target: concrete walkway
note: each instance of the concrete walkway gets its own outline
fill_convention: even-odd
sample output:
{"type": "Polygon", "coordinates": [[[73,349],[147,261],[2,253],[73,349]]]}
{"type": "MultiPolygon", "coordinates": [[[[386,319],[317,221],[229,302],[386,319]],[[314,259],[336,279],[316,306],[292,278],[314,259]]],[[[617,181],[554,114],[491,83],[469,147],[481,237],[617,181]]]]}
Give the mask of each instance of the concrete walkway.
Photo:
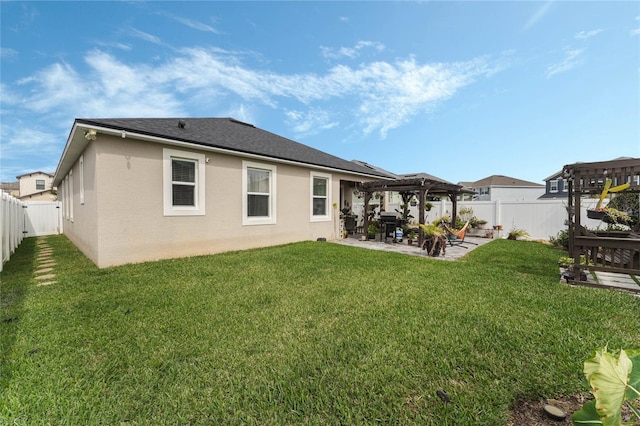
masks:
{"type": "Polygon", "coordinates": [[[55,260],[53,258],[53,249],[48,244],[45,237],[38,237],[36,242],[37,252],[37,256],[36,260],[38,269],[34,273],[34,277],[37,283],[37,286],[42,286],[54,284],[56,283],[55,278],[54,268],[56,264],[55,260]]]}
{"type": "Polygon", "coordinates": [[[603,288],[607,288],[628,291],[640,296],[640,276],[618,273],[599,271],[587,271],[587,281],[574,283],[576,285],[582,285],[603,288]]]}
{"type": "MultiPolygon", "coordinates": [[[[379,239],[362,241],[356,236],[349,236],[348,238],[334,241],[335,243],[369,249],[395,252],[414,256],[429,257],[426,251],[415,244],[410,246],[404,238],[402,242],[393,243],[391,237],[384,241],[380,241],[379,239]]],[[[464,244],[451,246],[447,244],[446,253],[447,254],[429,258],[435,259],[446,260],[452,261],[457,259],[476,248],[493,240],[488,238],[469,237],[467,236],[464,244]]]]}

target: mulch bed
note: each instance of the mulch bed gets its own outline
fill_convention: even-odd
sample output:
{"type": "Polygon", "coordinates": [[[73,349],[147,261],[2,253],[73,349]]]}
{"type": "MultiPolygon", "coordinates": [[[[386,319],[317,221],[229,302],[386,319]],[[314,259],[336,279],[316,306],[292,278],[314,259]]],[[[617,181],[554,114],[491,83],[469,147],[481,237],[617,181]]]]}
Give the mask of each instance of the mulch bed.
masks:
{"type": "MultiPolygon", "coordinates": [[[[535,401],[518,401],[506,426],[545,426],[572,425],[571,415],[575,412],[581,409],[584,403],[592,399],[592,395],[588,394],[577,394],[555,399],[535,401]],[[561,408],[567,413],[567,417],[563,420],[555,420],[549,417],[543,410],[545,403],[561,408]]],[[[630,410],[623,408],[623,420],[629,421],[631,417],[630,410]]],[[[632,426],[640,426],[640,422],[635,422],[632,426]]]]}

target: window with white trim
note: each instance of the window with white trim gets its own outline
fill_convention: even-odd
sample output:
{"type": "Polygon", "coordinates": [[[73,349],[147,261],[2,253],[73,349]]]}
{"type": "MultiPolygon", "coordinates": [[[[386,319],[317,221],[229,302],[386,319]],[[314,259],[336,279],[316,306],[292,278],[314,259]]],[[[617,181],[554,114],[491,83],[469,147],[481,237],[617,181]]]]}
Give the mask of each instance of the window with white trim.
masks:
{"type": "Polygon", "coordinates": [[[550,192],[558,192],[558,181],[556,180],[551,180],[549,181],[550,185],[550,192]]]}
{"type": "Polygon", "coordinates": [[[205,215],[205,156],[202,154],[171,149],[163,149],[163,203],[165,216],[180,216],[205,215]]]}
{"type": "Polygon", "coordinates": [[[81,155],[79,159],[79,190],[80,204],[84,206],[84,162],[83,155],[81,155]]]}
{"type": "Polygon", "coordinates": [[[41,191],[45,190],[45,180],[43,179],[36,179],[35,184],[36,182],[36,190],[41,190],[41,191]]]}
{"type": "Polygon", "coordinates": [[[74,215],[73,194],[73,170],[70,170],[69,173],[68,178],[69,186],[68,190],[69,196],[69,218],[72,223],[74,220],[74,215]]]}
{"type": "Polygon", "coordinates": [[[68,220],[69,218],[69,202],[70,198],[69,189],[69,177],[67,174],[63,180],[63,194],[64,206],[63,204],[64,212],[64,218],[68,220]]]}
{"type": "Polygon", "coordinates": [[[243,174],[242,178],[243,192],[243,225],[251,225],[276,224],[276,166],[258,163],[243,161],[243,174]]]}
{"type": "Polygon", "coordinates": [[[331,175],[315,172],[311,172],[310,176],[311,186],[311,221],[324,221],[331,220],[329,207],[331,198],[331,175]]]}

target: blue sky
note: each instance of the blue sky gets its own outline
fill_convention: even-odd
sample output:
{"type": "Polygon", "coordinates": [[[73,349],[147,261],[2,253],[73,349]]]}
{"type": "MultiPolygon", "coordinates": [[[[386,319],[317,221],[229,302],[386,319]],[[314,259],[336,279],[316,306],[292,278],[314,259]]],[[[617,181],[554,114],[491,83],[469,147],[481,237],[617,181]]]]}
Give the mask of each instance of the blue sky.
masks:
{"type": "Polygon", "coordinates": [[[335,2],[1,2],[0,181],[11,181],[21,174],[37,170],[54,172],[75,118],[137,117],[233,117],[349,160],[362,160],[396,173],[426,172],[453,182],[478,180],[497,173],[539,183],[570,162],[607,160],[623,156],[640,157],[640,2],[517,1],[335,2]]]}

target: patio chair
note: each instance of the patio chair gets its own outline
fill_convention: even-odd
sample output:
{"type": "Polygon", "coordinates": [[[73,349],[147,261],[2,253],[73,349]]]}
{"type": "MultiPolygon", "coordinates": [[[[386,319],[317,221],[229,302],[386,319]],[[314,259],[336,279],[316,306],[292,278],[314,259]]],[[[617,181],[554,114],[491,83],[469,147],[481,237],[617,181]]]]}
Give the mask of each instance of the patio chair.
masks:
{"type": "Polygon", "coordinates": [[[454,230],[445,224],[447,223],[442,223],[443,226],[446,232],[446,237],[449,242],[450,246],[456,245],[465,248],[463,244],[469,244],[478,245],[476,244],[465,240],[466,231],[470,223],[468,220],[463,227],[459,230],[454,230]]]}

